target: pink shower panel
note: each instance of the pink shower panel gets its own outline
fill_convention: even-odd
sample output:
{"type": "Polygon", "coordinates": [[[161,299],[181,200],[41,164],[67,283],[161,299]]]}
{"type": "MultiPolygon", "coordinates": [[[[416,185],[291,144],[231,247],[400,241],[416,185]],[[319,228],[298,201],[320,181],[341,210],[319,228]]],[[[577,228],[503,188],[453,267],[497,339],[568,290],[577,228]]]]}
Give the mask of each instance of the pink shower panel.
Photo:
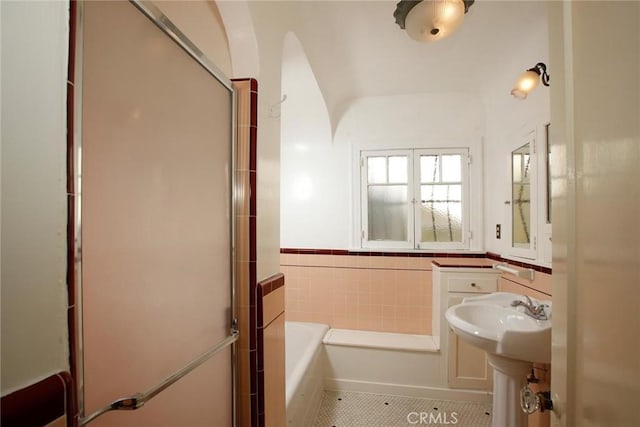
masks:
{"type": "MultiPolygon", "coordinates": [[[[85,416],[115,400],[148,390],[229,335],[230,324],[231,238],[231,173],[232,93],[129,2],[84,2],[82,90],[82,290],[84,393],[85,416]]],[[[231,424],[231,356],[229,348],[215,356],[137,411],[111,412],[90,423],[94,426],[227,426],[231,424]]]]}

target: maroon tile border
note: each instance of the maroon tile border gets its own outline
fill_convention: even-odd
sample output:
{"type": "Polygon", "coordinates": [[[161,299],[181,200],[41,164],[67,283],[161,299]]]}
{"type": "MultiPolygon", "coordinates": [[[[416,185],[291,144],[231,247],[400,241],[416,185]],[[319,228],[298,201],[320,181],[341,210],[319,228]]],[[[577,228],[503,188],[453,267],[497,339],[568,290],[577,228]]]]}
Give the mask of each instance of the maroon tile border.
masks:
{"type": "Polygon", "coordinates": [[[281,273],[273,275],[266,279],[260,282],[259,285],[261,289],[262,294],[261,296],[263,297],[281,287],[285,285],[285,276],[281,273]]]}
{"type": "Polygon", "coordinates": [[[392,252],[374,251],[353,251],[341,249],[321,249],[299,248],[281,248],[279,253],[286,254],[303,254],[326,255],[364,256],[383,257],[421,257],[460,258],[484,258],[487,256],[483,253],[456,253],[434,252],[400,252],[396,251],[392,252]]]}
{"type": "MultiPolygon", "coordinates": [[[[456,253],[434,252],[392,252],[370,251],[353,251],[341,249],[323,249],[301,248],[280,248],[280,254],[287,254],[327,255],[361,256],[388,257],[425,257],[430,258],[434,257],[439,258],[477,258],[490,259],[502,262],[506,262],[512,265],[523,268],[530,268],[536,271],[547,274],[552,274],[552,268],[540,266],[524,262],[504,258],[498,254],[492,252],[480,253],[456,253]]],[[[468,265],[460,265],[460,267],[471,267],[468,265]]],[[[456,267],[451,264],[447,264],[447,267],[451,266],[456,267]]]]}
{"type": "Polygon", "coordinates": [[[76,270],[75,255],[76,251],[75,230],[76,219],[75,215],[76,191],[74,178],[76,173],[75,166],[74,134],[75,126],[74,116],[76,107],[75,102],[75,85],[77,23],[77,10],[78,4],[76,0],[71,0],[70,5],[67,80],[67,136],[66,140],[67,146],[66,168],[67,172],[67,270],[68,309],[67,311],[68,323],[69,351],[69,360],[70,372],[63,372],[57,375],[64,383],[66,394],[67,426],[76,426],[78,422],[77,393],[74,380],[77,376],[77,363],[78,359],[77,346],[78,326],[76,322],[77,299],[76,292],[76,270]]]}
{"type": "Polygon", "coordinates": [[[4,427],[40,427],[52,422],[66,414],[67,414],[67,426],[76,426],[73,414],[75,410],[75,401],[73,397],[75,388],[70,373],[62,372],[50,376],[34,384],[2,397],[0,407],[0,424],[4,427]]]}

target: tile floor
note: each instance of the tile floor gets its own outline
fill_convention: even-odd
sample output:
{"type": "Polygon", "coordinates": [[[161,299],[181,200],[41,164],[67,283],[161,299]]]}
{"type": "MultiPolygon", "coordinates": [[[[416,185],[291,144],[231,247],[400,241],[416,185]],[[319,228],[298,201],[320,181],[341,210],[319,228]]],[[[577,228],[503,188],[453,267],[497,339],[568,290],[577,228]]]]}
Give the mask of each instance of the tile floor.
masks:
{"type": "Polygon", "coordinates": [[[320,408],[314,427],[385,427],[408,426],[447,426],[470,427],[491,427],[491,404],[472,402],[435,400],[354,392],[324,391],[320,408]]]}

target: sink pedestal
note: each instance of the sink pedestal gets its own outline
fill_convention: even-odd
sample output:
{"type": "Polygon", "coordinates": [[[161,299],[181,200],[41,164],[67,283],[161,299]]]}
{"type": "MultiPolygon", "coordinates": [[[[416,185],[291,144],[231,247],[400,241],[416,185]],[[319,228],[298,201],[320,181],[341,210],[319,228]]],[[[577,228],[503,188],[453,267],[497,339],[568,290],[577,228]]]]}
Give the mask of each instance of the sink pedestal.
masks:
{"type": "Polygon", "coordinates": [[[520,403],[520,391],[522,387],[526,385],[526,377],[531,371],[533,364],[529,362],[521,361],[507,358],[493,354],[488,354],[489,363],[494,369],[493,402],[492,423],[493,427],[528,427],[528,415],[522,411],[520,403]]]}

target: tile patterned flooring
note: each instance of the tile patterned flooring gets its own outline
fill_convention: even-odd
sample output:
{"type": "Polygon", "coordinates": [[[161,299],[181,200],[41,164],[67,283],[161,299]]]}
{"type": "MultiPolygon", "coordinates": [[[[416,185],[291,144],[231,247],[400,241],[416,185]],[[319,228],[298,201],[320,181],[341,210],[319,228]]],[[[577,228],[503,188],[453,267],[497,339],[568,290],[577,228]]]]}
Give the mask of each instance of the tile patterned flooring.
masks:
{"type": "Polygon", "coordinates": [[[491,403],[485,403],[437,400],[354,392],[324,391],[319,411],[314,426],[319,427],[389,427],[412,426],[447,426],[470,427],[491,427],[491,403]]]}

